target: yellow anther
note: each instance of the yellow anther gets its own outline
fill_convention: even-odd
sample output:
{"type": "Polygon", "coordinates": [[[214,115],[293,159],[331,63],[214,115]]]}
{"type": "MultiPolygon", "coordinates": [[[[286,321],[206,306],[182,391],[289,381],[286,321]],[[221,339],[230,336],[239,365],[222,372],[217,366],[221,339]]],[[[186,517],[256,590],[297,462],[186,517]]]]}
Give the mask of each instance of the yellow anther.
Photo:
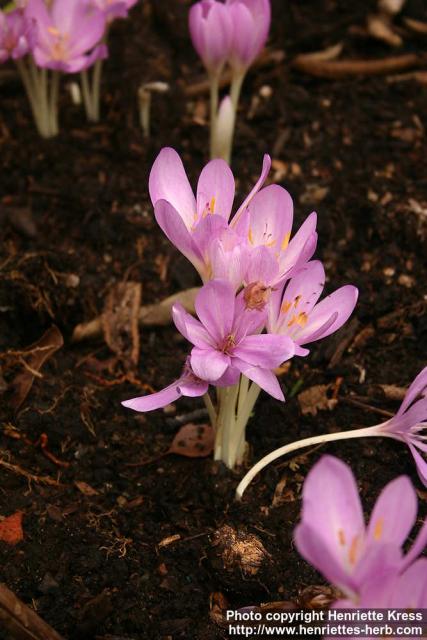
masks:
{"type": "Polygon", "coordinates": [[[251,228],[249,228],[248,233],[248,240],[252,245],[254,244],[252,232],[251,228]]]}
{"type": "Polygon", "coordinates": [[[292,304],[291,302],[285,300],[282,304],[281,307],[281,313],[287,313],[290,308],[291,308],[292,304]]]}
{"type": "Polygon", "coordinates": [[[383,532],[383,528],[384,522],[383,518],[380,518],[376,523],[374,529],[374,533],[373,535],[375,540],[378,541],[381,539],[383,532]]]}
{"type": "Polygon", "coordinates": [[[216,202],[216,198],[214,197],[212,197],[210,202],[209,209],[210,213],[213,214],[215,209],[216,202]]]}
{"type": "Polygon", "coordinates": [[[52,26],[49,26],[48,29],[47,29],[50,34],[58,37],[62,34],[60,32],[56,27],[52,26]]]}
{"type": "Polygon", "coordinates": [[[298,324],[299,326],[303,327],[307,324],[308,318],[307,314],[304,312],[302,312],[298,314],[294,314],[288,323],[288,327],[292,327],[294,324],[298,324]]]}
{"type": "Polygon", "coordinates": [[[289,231],[284,237],[281,244],[281,250],[284,251],[287,247],[288,246],[291,234],[289,231]]]}
{"type": "Polygon", "coordinates": [[[357,552],[359,541],[359,536],[355,536],[353,539],[349,550],[348,557],[350,565],[354,565],[356,563],[357,557],[357,552]]]}
{"type": "Polygon", "coordinates": [[[294,305],[295,309],[296,309],[300,301],[302,296],[300,295],[296,296],[296,297],[294,301],[294,305]]]}
{"type": "Polygon", "coordinates": [[[338,532],[338,539],[341,546],[345,546],[346,542],[345,538],[345,534],[343,530],[344,529],[339,529],[338,532]]]}

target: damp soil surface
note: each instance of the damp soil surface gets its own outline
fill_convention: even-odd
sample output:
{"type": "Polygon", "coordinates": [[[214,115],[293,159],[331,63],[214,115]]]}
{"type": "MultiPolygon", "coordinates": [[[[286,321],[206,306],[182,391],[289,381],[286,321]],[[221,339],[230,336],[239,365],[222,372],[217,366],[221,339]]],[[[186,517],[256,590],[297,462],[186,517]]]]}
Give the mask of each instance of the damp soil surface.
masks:
{"type": "MultiPolygon", "coordinates": [[[[423,516],[427,495],[420,486],[409,451],[398,442],[361,440],[316,448],[270,466],[249,488],[242,503],[234,502],[234,490],[244,470],[232,472],[209,457],[193,459],[165,453],[182,424],[207,422],[201,401],[184,399],[162,411],[141,415],[122,408],[119,401],[165,386],[177,377],[189,347],[170,326],[141,328],[139,346],[131,309],[156,302],[175,292],[198,284],[196,275],[156,226],[147,190],[149,168],[162,145],[178,148],[193,184],[207,158],[207,96],[203,86],[204,74],[188,39],[186,23],[188,1],[143,2],[132,11],[132,19],[113,25],[110,58],[105,66],[101,124],[87,126],[80,107],[73,105],[64,86],[61,103],[61,134],[54,140],[42,142],[34,132],[22,88],[12,73],[2,78],[1,135],[0,316],[1,368],[0,517],[23,512],[23,540],[14,545],[0,541],[1,581],[68,640],[125,638],[131,640],[227,638],[226,629],[221,624],[223,609],[277,602],[326,603],[330,595],[322,578],[300,558],[291,540],[299,516],[301,489],[306,473],[325,451],[348,462],[356,474],[367,513],[384,484],[399,474],[409,474],[418,489],[423,516]],[[144,141],[139,126],[136,95],[140,83],[160,80],[170,83],[170,94],[153,96],[152,138],[144,141]],[[259,567],[234,557],[228,545],[235,535],[266,549],[259,567]],[[84,342],[72,342],[73,328],[107,311],[100,335],[84,342]],[[126,292],[128,324],[114,326],[114,310],[126,292]],[[60,348],[46,355],[42,348],[53,341],[60,348]],[[38,371],[41,353],[47,360],[38,371]]],[[[295,199],[295,229],[312,209],[319,213],[318,257],[325,262],[328,291],[351,282],[361,289],[356,314],[339,333],[313,346],[309,358],[295,358],[280,380],[288,401],[283,405],[262,394],[248,428],[249,463],[282,444],[310,435],[375,424],[397,409],[399,395],[424,365],[427,346],[426,244],[427,240],[426,77],[409,69],[382,76],[320,79],[295,70],[290,63],[296,54],[343,43],[342,58],[377,58],[427,51],[427,37],[408,32],[401,17],[396,21],[404,43],[398,51],[364,34],[365,20],[376,3],[333,0],[276,1],[269,52],[285,51],[283,59],[274,55],[250,72],[244,87],[233,161],[239,202],[258,177],[264,152],[272,154],[273,166],[269,179],[286,187],[295,199]],[[316,385],[328,385],[330,408],[304,415],[303,393],[316,385]]],[[[427,21],[416,1],[406,3],[411,18],[427,21]]]]}

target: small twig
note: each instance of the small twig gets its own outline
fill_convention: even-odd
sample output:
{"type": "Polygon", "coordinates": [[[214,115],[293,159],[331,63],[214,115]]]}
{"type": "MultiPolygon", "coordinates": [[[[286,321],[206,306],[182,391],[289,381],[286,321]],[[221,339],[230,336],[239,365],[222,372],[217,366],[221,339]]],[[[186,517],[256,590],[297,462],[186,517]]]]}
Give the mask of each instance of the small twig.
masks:
{"type": "Polygon", "coordinates": [[[38,484],[45,484],[53,486],[60,486],[60,483],[48,476],[38,476],[27,471],[16,465],[9,463],[2,459],[0,459],[0,466],[2,466],[6,469],[18,475],[25,477],[28,481],[37,483],[38,484]]]}
{"type": "Polygon", "coordinates": [[[360,408],[362,408],[385,417],[390,418],[394,416],[394,413],[386,410],[384,410],[374,406],[351,397],[340,397],[340,401],[346,402],[347,404],[351,404],[360,408]]]}
{"type": "Polygon", "coordinates": [[[310,60],[303,56],[297,56],[292,62],[292,66],[298,70],[319,77],[335,79],[352,76],[368,76],[388,74],[401,70],[413,67],[423,66],[427,60],[426,54],[406,54],[403,55],[371,60],[367,59],[341,60],[328,61],[314,60],[310,60]]]}

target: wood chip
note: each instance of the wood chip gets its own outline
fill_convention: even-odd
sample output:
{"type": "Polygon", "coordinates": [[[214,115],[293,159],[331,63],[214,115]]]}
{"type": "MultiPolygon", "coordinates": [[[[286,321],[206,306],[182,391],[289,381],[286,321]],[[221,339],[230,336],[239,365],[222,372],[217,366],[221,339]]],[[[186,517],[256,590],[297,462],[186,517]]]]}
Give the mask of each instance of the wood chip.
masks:
{"type": "Polygon", "coordinates": [[[12,545],[16,545],[24,539],[22,524],[23,512],[18,511],[14,514],[0,521],[0,540],[8,544],[12,545]]]}
{"type": "Polygon", "coordinates": [[[335,408],[338,402],[337,398],[330,398],[327,394],[335,386],[330,384],[328,385],[316,385],[302,392],[298,396],[298,401],[302,414],[315,416],[319,410],[331,410],[335,408]]]}
{"type": "Polygon", "coordinates": [[[39,617],[35,611],[26,605],[11,591],[4,584],[0,584],[0,625],[4,631],[6,631],[9,637],[15,640],[63,640],[61,636],[51,627],[39,617]]]}
{"type": "Polygon", "coordinates": [[[354,59],[325,61],[319,60],[305,59],[302,54],[293,59],[292,65],[293,67],[305,73],[318,77],[334,79],[352,76],[369,76],[389,74],[395,72],[406,69],[425,65],[427,58],[427,54],[407,54],[379,59],[354,59]]]}
{"type": "Polygon", "coordinates": [[[140,346],[139,333],[139,314],[141,303],[141,298],[142,288],[140,283],[128,281],[117,284],[110,292],[107,297],[104,312],[101,318],[101,322],[105,341],[109,347],[124,363],[129,362],[136,366],[139,359],[139,350],[140,346]]]}
{"type": "Polygon", "coordinates": [[[182,539],[180,534],[174,534],[176,535],[169,536],[165,538],[157,545],[158,549],[169,546],[170,545],[182,539]]]}

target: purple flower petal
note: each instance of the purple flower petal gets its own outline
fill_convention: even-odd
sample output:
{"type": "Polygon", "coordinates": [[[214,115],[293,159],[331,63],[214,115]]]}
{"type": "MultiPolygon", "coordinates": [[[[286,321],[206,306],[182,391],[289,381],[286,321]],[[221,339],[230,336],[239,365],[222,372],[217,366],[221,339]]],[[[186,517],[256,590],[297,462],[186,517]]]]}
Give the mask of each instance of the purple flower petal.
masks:
{"type": "Polygon", "coordinates": [[[294,355],[294,344],[292,340],[286,336],[270,334],[262,334],[260,335],[250,335],[245,337],[233,350],[233,355],[248,363],[249,364],[267,369],[272,369],[279,366],[294,355]]]}
{"type": "Polygon", "coordinates": [[[232,365],[238,369],[241,373],[254,382],[262,389],[274,398],[281,401],[285,400],[282,390],[275,374],[270,370],[261,368],[261,367],[251,365],[237,357],[232,357],[232,365]]]}
{"type": "Polygon", "coordinates": [[[172,317],[175,325],[179,332],[190,342],[194,345],[200,348],[205,349],[210,347],[214,348],[215,344],[211,336],[203,325],[196,319],[187,312],[181,304],[175,303],[172,308],[172,317]]]}
{"type": "Polygon", "coordinates": [[[156,159],[151,170],[149,180],[149,191],[151,200],[154,206],[158,200],[166,200],[173,206],[183,220],[187,228],[190,229],[195,221],[196,217],[196,201],[185,171],[183,164],[179,156],[175,150],[167,147],[162,149],[156,159]]]}
{"type": "Polygon", "coordinates": [[[191,352],[190,360],[193,371],[196,376],[202,379],[210,382],[214,382],[221,378],[230,364],[230,357],[217,350],[209,349],[201,349],[197,347],[194,347],[191,352]]]}
{"type": "Polygon", "coordinates": [[[120,403],[124,406],[139,412],[146,412],[161,408],[177,400],[182,395],[178,387],[181,381],[182,380],[177,380],[164,389],[158,392],[144,396],[131,399],[120,403]]]}
{"type": "Polygon", "coordinates": [[[389,483],[383,490],[377,500],[371,516],[367,531],[367,541],[379,544],[392,543],[401,547],[415,524],[417,512],[417,500],[415,491],[409,478],[405,476],[401,476],[389,483]]]}
{"type": "Polygon", "coordinates": [[[197,211],[199,216],[214,214],[223,217],[227,222],[230,216],[233,204],[235,191],[235,185],[233,173],[228,165],[224,160],[218,159],[211,161],[205,166],[200,175],[197,188],[197,211]]]}
{"type": "Polygon", "coordinates": [[[305,327],[298,333],[298,343],[303,345],[328,336],[339,329],[348,319],[352,313],[357,302],[358,294],[357,288],[351,285],[346,285],[325,298],[315,306],[309,317],[309,320],[305,327]],[[333,321],[326,327],[323,326],[336,314],[333,321]],[[320,335],[318,328],[323,327],[320,335]]]}
{"type": "Polygon", "coordinates": [[[203,272],[203,259],[191,233],[188,230],[182,218],[173,206],[167,200],[158,200],[154,206],[156,220],[163,231],[168,238],[195,267],[201,275],[203,272]]]}
{"type": "Polygon", "coordinates": [[[255,194],[248,206],[250,217],[249,242],[255,246],[262,245],[271,248],[276,252],[282,251],[288,245],[292,228],[293,216],[293,204],[292,199],[288,192],[281,186],[273,184],[264,188],[255,194]]]}
{"type": "Polygon", "coordinates": [[[263,162],[261,174],[257,182],[249,194],[240,207],[237,211],[231,222],[232,228],[235,228],[242,214],[246,209],[254,196],[260,190],[264,183],[270,170],[271,166],[271,159],[269,155],[265,154],[263,160],[263,162]]]}
{"type": "Polygon", "coordinates": [[[233,324],[235,304],[235,295],[233,287],[229,282],[222,280],[212,280],[201,289],[196,298],[195,307],[198,317],[218,346],[231,334],[233,324]]]}

